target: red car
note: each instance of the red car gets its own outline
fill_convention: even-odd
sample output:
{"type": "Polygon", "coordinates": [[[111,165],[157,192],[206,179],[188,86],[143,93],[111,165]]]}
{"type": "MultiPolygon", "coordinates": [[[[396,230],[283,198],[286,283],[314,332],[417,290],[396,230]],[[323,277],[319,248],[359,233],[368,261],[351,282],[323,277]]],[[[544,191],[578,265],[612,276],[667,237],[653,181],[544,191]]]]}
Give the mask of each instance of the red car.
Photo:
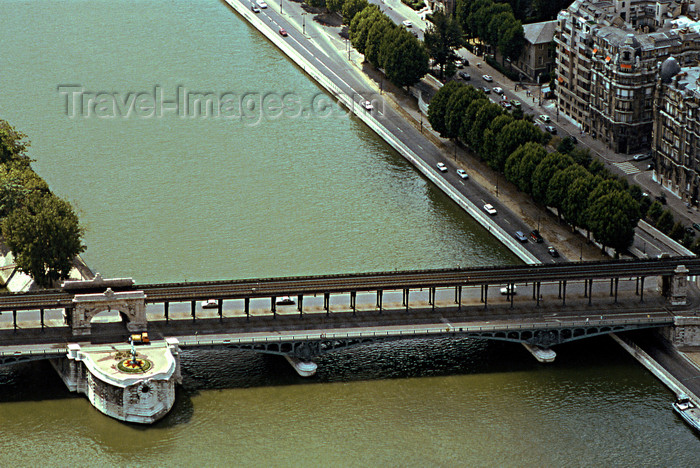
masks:
{"type": "Polygon", "coordinates": [[[283,28],[280,28],[279,30],[279,34],[284,37],[287,37],[288,35],[287,31],[283,28]]]}

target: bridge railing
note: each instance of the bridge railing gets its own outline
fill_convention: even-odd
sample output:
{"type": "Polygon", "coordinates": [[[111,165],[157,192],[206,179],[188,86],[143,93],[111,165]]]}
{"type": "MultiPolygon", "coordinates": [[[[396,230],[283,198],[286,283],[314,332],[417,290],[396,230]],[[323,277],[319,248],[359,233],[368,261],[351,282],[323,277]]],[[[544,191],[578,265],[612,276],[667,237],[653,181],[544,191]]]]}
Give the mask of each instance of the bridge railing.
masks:
{"type": "Polygon", "coordinates": [[[412,329],[366,330],[362,330],[335,332],[318,332],[297,334],[232,338],[209,339],[205,336],[199,337],[177,337],[181,346],[212,346],[273,343],[343,339],[379,338],[400,337],[420,337],[431,335],[489,332],[501,332],[531,330],[542,330],[570,328],[615,327],[619,326],[640,325],[659,326],[673,323],[673,318],[669,315],[651,317],[616,320],[610,319],[580,320],[569,322],[538,322],[515,324],[496,324],[487,326],[481,325],[453,324],[412,329]]]}

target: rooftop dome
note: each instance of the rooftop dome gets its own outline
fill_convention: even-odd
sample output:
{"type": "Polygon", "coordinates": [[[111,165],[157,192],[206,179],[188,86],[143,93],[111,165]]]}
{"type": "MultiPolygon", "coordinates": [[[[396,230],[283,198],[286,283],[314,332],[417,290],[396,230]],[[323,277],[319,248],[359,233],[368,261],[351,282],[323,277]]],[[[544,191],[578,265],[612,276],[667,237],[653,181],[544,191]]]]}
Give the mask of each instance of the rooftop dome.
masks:
{"type": "Polygon", "coordinates": [[[670,83],[675,75],[681,71],[681,67],[677,61],[674,57],[669,57],[662,63],[660,75],[663,83],[670,83]]]}

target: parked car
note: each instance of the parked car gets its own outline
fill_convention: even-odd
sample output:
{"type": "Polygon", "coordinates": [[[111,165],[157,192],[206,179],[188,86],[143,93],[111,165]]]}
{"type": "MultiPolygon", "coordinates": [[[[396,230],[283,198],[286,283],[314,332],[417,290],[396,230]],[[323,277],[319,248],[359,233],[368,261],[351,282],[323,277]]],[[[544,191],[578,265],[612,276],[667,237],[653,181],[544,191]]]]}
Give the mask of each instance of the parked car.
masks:
{"type": "Polygon", "coordinates": [[[503,89],[500,87],[494,87],[493,90],[496,94],[502,95],[503,93],[503,89]]]}
{"type": "Polygon", "coordinates": [[[459,77],[466,81],[469,81],[471,78],[468,72],[460,71],[458,74],[459,77]]]}
{"type": "Polygon", "coordinates": [[[532,240],[537,243],[542,243],[543,241],[543,239],[538,230],[532,230],[529,235],[532,240]]]}
{"type": "Polygon", "coordinates": [[[460,59],[456,59],[454,62],[455,66],[459,69],[463,68],[464,65],[462,60],[460,59]]]}
{"type": "Polygon", "coordinates": [[[482,75],[482,78],[487,82],[492,82],[493,80],[493,79],[490,75],[484,74],[486,75],[482,75]]]}
{"type": "Polygon", "coordinates": [[[526,243],[527,242],[527,238],[522,231],[517,231],[514,233],[514,237],[519,241],[522,243],[526,243]]]}
{"type": "Polygon", "coordinates": [[[554,247],[550,246],[549,245],[548,250],[549,254],[553,257],[559,257],[559,253],[558,252],[554,247]]]}
{"type": "Polygon", "coordinates": [[[482,87],[483,92],[486,94],[490,94],[491,92],[490,88],[486,87],[482,87]]]}
{"type": "Polygon", "coordinates": [[[557,134],[557,128],[551,125],[548,125],[544,127],[546,131],[552,134],[557,134]]]}
{"type": "Polygon", "coordinates": [[[645,160],[651,158],[651,154],[649,153],[642,153],[640,154],[634,155],[633,158],[634,161],[640,161],[645,160]]]}
{"type": "Polygon", "coordinates": [[[539,115],[540,120],[543,122],[550,122],[551,120],[551,118],[547,115],[541,114],[543,115],[539,115]]]}
{"type": "Polygon", "coordinates": [[[512,100],[510,101],[514,108],[520,108],[521,106],[521,102],[518,100],[512,100]]]}
{"type": "Polygon", "coordinates": [[[484,207],[483,207],[486,212],[491,215],[495,215],[497,214],[497,210],[490,204],[485,204],[484,207]]]}
{"type": "Polygon", "coordinates": [[[468,179],[469,176],[468,175],[465,170],[461,169],[459,169],[456,171],[460,178],[464,179],[468,179]]]}
{"type": "Polygon", "coordinates": [[[512,107],[511,103],[508,101],[502,101],[501,100],[500,105],[507,110],[510,110],[512,107]]]}
{"type": "Polygon", "coordinates": [[[436,165],[440,172],[447,172],[448,168],[447,167],[444,163],[440,162],[438,162],[437,165],[436,165]]]}
{"type": "Polygon", "coordinates": [[[513,295],[517,294],[517,287],[514,285],[507,285],[507,286],[500,288],[500,293],[503,295],[513,295]]]}

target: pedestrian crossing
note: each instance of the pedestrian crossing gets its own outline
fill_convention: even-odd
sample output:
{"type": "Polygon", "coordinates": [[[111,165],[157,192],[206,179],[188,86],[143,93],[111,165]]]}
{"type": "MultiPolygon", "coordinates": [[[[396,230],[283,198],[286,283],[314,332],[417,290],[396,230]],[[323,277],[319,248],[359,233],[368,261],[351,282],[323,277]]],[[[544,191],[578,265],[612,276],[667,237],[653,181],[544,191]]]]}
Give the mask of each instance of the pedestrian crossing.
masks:
{"type": "Polygon", "coordinates": [[[641,172],[640,169],[633,165],[632,163],[628,162],[622,162],[620,163],[613,163],[613,165],[617,167],[621,170],[626,174],[628,175],[635,174],[641,172]]]}

